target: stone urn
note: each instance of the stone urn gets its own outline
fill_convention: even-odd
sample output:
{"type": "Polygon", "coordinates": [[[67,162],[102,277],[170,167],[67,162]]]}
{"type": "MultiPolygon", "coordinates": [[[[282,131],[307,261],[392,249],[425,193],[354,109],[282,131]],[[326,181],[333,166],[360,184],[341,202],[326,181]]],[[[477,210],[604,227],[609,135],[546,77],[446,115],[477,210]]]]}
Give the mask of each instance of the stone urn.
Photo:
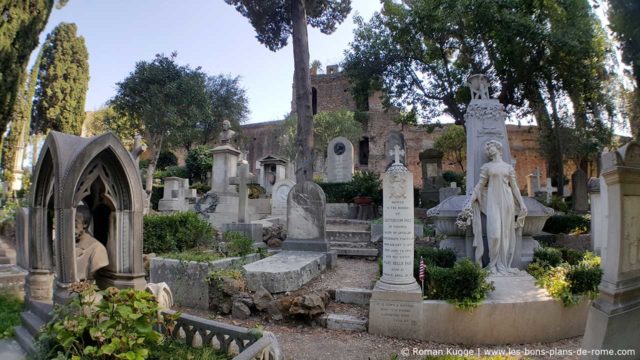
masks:
{"type": "MultiPolygon", "coordinates": [[[[459,257],[474,258],[473,239],[473,235],[471,227],[464,230],[457,227],[455,223],[457,217],[469,199],[471,195],[460,195],[447,198],[435,207],[427,210],[427,217],[432,220],[436,228],[437,233],[446,237],[439,245],[440,248],[450,248],[454,250],[459,257]]],[[[537,241],[533,239],[533,235],[539,234],[542,230],[547,219],[554,214],[554,210],[545,206],[533,198],[525,197],[523,199],[527,208],[528,212],[521,234],[517,234],[516,253],[514,257],[514,262],[512,266],[524,269],[533,258],[533,252],[539,245],[537,241]]]]}

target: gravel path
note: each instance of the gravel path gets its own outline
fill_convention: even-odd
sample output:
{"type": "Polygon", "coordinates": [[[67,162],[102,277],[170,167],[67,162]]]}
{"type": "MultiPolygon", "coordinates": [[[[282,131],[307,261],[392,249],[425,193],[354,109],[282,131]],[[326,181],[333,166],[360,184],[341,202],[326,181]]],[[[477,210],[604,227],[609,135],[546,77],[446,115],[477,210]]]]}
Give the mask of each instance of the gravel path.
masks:
{"type": "MultiPolygon", "coordinates": [[[[252,328],[258,325],[275,334],[287,359],[300,360],[332,359],[349,360],[390,360],[395,355],[400,359],[421,359],[430,354],[477,355],[479,350],[481,354],[488,355],[487,351],[512,351],[513,356],[519,351],[521,355],[512,357],[514,359],[578,359],[578,356],[555,355],[537,356],[530,351],[547,352],[553,350],[557,353],[575,352],[580,345],[581,337],[564,340],[552,343],[485,347],[471,349],[463,346],[414,340],[407,340],[381,336],[366,333],[331,330],[321,327],[314,321],[305,324],[292,321],[272,322],[255,315],[246,320],[235,320],[228,316],[217,316],[205,311],[185,308],[177,310],[235,325],[252,328]],[[524,356],[525,350],[530,352],[528,356],[524,356]],[[408,352],[408,356],[403,355],[408,352]]],[[[372,288],[376,280],[377,262],[360,259],[339,258],[337,268],[327,271],[297,292],[307,292],[313,290],[329,290],[346,287],[372,288]]],[[[368,308],[331,302],[327,307],[327,312],[362,316],[367,316],[368,308]]]]}

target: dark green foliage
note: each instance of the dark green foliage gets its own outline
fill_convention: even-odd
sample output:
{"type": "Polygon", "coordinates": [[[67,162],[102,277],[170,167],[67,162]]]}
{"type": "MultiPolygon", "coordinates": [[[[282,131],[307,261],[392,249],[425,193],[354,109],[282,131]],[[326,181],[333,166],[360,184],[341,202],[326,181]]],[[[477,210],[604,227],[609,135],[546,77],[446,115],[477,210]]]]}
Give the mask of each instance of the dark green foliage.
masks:
{"type": "Polygon", "coordinates": [[[151,197],[150,200],[150,204],[152,209],[157,211],[159,202],[163,197],[164,189],[164,185],[154,185],[152,189],[151,197]]]}
{"type": "Polygon", "coordinates": [[[563,261],[562,253],[559,249],[553,248],[539,248],[534,251],[533,262],[541,264],[546,267],[555,267],[560,265],[563,261]]]}
{"type": "Polygon", "coordinates": [[[161,151],[158,158],[157,169],[160,170],[164,170],[168,167],[173,166],[177,166],[178,162],[177,158],[172,152],[168,151],[161,151]]]}
{"type": "Polygon", "coordinates": [[[465,173],[460,173],[448,170],[444,171],[442,175],[444,180],[449,183],[454,182],[459,186],[465,185],[464,184],[465,173]]]}
{"type": "Polygon", "coordinates": [[[245,256],[254,252],[255,252],[253,240],[246,236],[242,233],[234,231],[227,231],[223,233],[223,238],[227,243],[227,252],[229,256],[245,256]]]}
{"type": "Polygon", "coordinates": [[[459,308],[473,308],[485,298],[488,293],[494,289],[492,284],[485,282],[488,276],[488,272],[480,268],[480,266],[467,259],[456,262],[452,268],[445,268],[432,266],[427,268],[427,276],[425,281],[426,295],[429,299],[440,300],[446,300],[453,303],[459,308]]]}
{"type": "Polygon", "coordinates": [[[150,155],[150,160],[145,181],[145,190],[150,191],[160,152],[164,149],[168,149],[177,144],[182,145],[184,131],[189,131],[194,128],[193,120],[205,118],[208,107],[208,102],[205,85],[207,76],[199,69],[193,69],[188,66],[181,66],[176,63],[177,54],[173,53],[170,57],[158,53],[152,61],[141,61],[135,64],[135,69],[125,79],[117,84],[117,94],[109,103],[117,113],[124,118],[129,119],[139,127],[140,133],[144,136],[150,155]]]}
{"type": "Polygon", "coordinates": [[[574,266],[573,265],[568,273],[567,272],[566,278],[570,285],[570,291],[574,294],[579,294],[598,293],[598,287],[602,279],[603,271],[599,266],[592,266],[588,264],[581,263],[574,266]]]}
{"type": "Polygon", "coordinates": [[[165,341],[160,345],[153,348],[149,356],[148,360],[173,360],[178,359],[201,360],[230,360],[232,358],[218,350],[210,347],[192,347],[178,340],[171,340],[169,341],[165,341]]]}
{"type": "Polygon", "coordinates": [[[317,183],[323,190],[325,194],[327,203],[348,203],[352,202],[354,197],[358,195],[354,191],[351,183],[317,183]]]}
{"type": "Polygon", "coordinates": [[[588,233],[590,230],[590,219],[580,215],[569,214],[565,215],[554,215],[549,218],[546,222],[543,228],[543,231],[554,234],[558,234],[562,233],[567,234],[577,231],[584,233],[588,233]]]}
{"type": "Polygon", "coordinates": [[[559,211],[565,213],[569,210],[569,207],[562,197],[555,195],[553,195],[548,203],[545,203],[545,205],[552,208],[557,211],[559,211]]]}
{"type": "Polygon", "coordinates": [[[212,170],[213,160],[210,150],[206,145],[198,145],[189,150],[185,161],[190,180],[193,181],[206,182],[206,174],[212,170]]]}
{"type": "Polygon", "coordinates": [[[0,339],[14,336],[14,327],[20,325],[20,313],[23,308],[23,301],[15,295],[11,294],[0,293],[0,339]]]}
{"type": "Polygon", "coordinates": [[[466,161],[466,137],[465,130],[462,126],[452,125],[448,125],[444,130],[440,136],[436,140],[434,144],[434,148],[442,152],[443,158],[458,165],[463,174],[465,171],[464,165],[466,161]]]}
{"type": "Polygon", "coordinates": [[[163,258],[174,259],[182,261],[207,262],[209,262],[221,259],[225,257],[224,255],[204,248],[195,248],[177,252],[172,252],[160,254],[163,258]]]}
{"type": "Polygon", "coordinates": [[[266,191],[263,187],[256,183],[251,183],[253,184],[247,184],[248,188],[248,195],[249,199],[257,199],[264,195],[266,191]]]}
{"type": "MultiPolygon", "coordinates": [[[[235,7],[237,11],[249,20],[256,32],[256,38],[270,50],[276,51],[287,45],[289,36],[293,33],[292,24],[291,1],[265,2],[258,0],[225,0],[225,2],[235,7]]],[[[308,24],[326,34],[330,34],[335,30],[337,25],[343,22],[351,9],[350,0],[306,0],[305,2],[307,20],[308,24]]]]}
{"type": "Polygon", "coordinates": [[[100,296],[95,304],[97,287],[85,282],[75,283],[72,289],[79,296],[74,296],[67,305],[56,307],[51,321],[46,327],[38,339],[36,359],[77,359],[81,360],[98,359],[146,359],[153,350],[163,342],[163,335],[154,329],[175,325],[175,316],[159,315],[160,310],[153,294],[143,290],[125,289],[119,290],[113,287],[99,292],[100,296]]]}
{"type": "Polygon", "coordinates": [[[54,0],[14,1],[2,0],[0,6],[4,17],[0,25],[0,131],[4,133],[14,111],[14,104],[19,94],[19,90],[24,82],[25,74],[30,55],[38,45],[40,32],[45,28],[54,4],[54,0]]]}
{"type": "Polygon", "coordinates": [[[144,216],[144,243],[143,247],[144,253],[162,253],[182,251],[198,247],[206,247],[211,245],[214,233],[210,225],[205,221],[201,219],[197,213],[193,212],[178,212],[169,214],[153,214],[144,216]]]}
{"type": "Polygon", "coordinates": [[[380,178],[378,173],[371,171],[359,171],[354,173],[351,185],[356,193],[361,196],[368,196],[373,197],[375,203],[381,206],[382,202],[382,181],[380,178]]]}
{"type": "Polygon", "coordinates": [[[638,20],[640,17],[640,2],[631,0],[607,0],[609,5],[608,16],[610,23],[610,27],[616,34],[622,49],[622,58],[624,62],[632,67],[632,71],[638,88],[640,88],[640,24],[638,20]]]}
{"type": "Polygon", "coordinates": [[[38,77],[38,85],[34,100],[34,120],[39,131],[45,132],[49,129],[75,135],[80,135],[85,117],[85,102],[89,79],[89,73],[88,54],[83,37],[77,35],[77,26],[72,23],[60,23],[47,37],[42,50],[42,57],[38,77]]]}
{"type": "Polygon", "coordinates": [[[175,165],[176,166],[170,166],[163,170],[159,170],[155,171],[154,176],[154,178],[159,179],[163,179],[167,177],[173,177],[188,178],[188,171],[186,167],[183,167],[175,165]]]}
{"type": "Polygon", "coordinates": [[[590,252],[579,252],[574,250],[547,248],[534,251],[534,261],[528,265],[527,271],[536,279],[537,284],[547,289],[551,296],[562,301],[565,306],[576,304],[580,301],[581,296],[585,295],[593,299],[598,295],[598,287],[602,279],[603,271],[600,266],[600,258],[590,252]],[[557,260],[560,255],[560,261],[557,260]]]}
{"type": "Polygon", "coordinates": [[[191,189],[196,189],[199,195],[200,194],[204,194],[210,191],[211,187],[209,184],[203,183],[195,183],[190,186],[191,189]]]}
{"type": "Polygon", "coordinates": [[[456,260],[456,254],[452,249],[444,248],[420,247],[415,248],[414,267],[414,274],[417,279],[418,271],[418,265],[421,257],[427,266],[427,267],[436,266],[446,268],[452,268],[456,260]]]}

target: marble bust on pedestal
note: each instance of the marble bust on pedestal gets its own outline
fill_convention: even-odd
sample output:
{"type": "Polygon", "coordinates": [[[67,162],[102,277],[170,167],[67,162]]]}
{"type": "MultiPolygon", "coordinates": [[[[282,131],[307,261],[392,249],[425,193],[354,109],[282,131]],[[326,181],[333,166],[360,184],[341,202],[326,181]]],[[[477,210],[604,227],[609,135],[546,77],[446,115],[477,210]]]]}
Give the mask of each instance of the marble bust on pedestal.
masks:
{"type": "Polygon", "coordinates": [[[75,235],[76,243],[75,247],[76,263],[76,270],[77,280],[93,280],[96,272],[109,264],[109,260],[105,246],[89,234],[88,230],[91,219],[91,214],[89,210],[86,206],[80,206],[76,209],[75,222],[75,235]]]}
{"type": "Polygon", "coordinates": [[[236,134],[236,132],[230,129],[230,121],[228,120],[224,120],[223,123],[223,131],[220,133],[218,138],[222,146],[223,145],[228,145],[233,138],[236,134]]]}

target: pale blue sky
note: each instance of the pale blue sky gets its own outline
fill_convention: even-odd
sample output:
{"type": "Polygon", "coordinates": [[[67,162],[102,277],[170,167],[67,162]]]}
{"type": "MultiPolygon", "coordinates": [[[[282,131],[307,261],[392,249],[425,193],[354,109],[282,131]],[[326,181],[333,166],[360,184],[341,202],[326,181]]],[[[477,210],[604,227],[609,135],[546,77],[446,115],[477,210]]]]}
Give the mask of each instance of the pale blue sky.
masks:
{"type": "MultiPolygon", "coordinates": [[[[177,50],[179,63],[202,67],[206,73],[213,75],[222,73],[241,76],[241,83],[248,93],[250,111],[249,122],[259,122],[279,119],[290,110],[293,72],[293,57],[291,44],[277,52],[271,52],[255,39],[255,33],[249,22],[232,7],[221,0],[186,0],[180,1],[158,0],[111,0],[107,1],[91,0],[71,0],[63,9],[53,11],[48,24],[41,36],[41,44],[49,32],[61,22],[72,22],[77,24],[79,34],[85,38],[89,54],[90,80],[86,103],[86,110],[96,110],[115,94],[116,83],[124,79],[133,69],[136,62],[142,60],[151,60],[156,53],[170,53],[177,50]]],[[[324,35],[309,26],[310,58],[320,60],[324,66],[340,62],[344,51],[352,39],[353,15],[357,12],[367,19],[381,7],[379,0],[352,0],[352,11],[348,19],[331,35],[324,35]]]]}

